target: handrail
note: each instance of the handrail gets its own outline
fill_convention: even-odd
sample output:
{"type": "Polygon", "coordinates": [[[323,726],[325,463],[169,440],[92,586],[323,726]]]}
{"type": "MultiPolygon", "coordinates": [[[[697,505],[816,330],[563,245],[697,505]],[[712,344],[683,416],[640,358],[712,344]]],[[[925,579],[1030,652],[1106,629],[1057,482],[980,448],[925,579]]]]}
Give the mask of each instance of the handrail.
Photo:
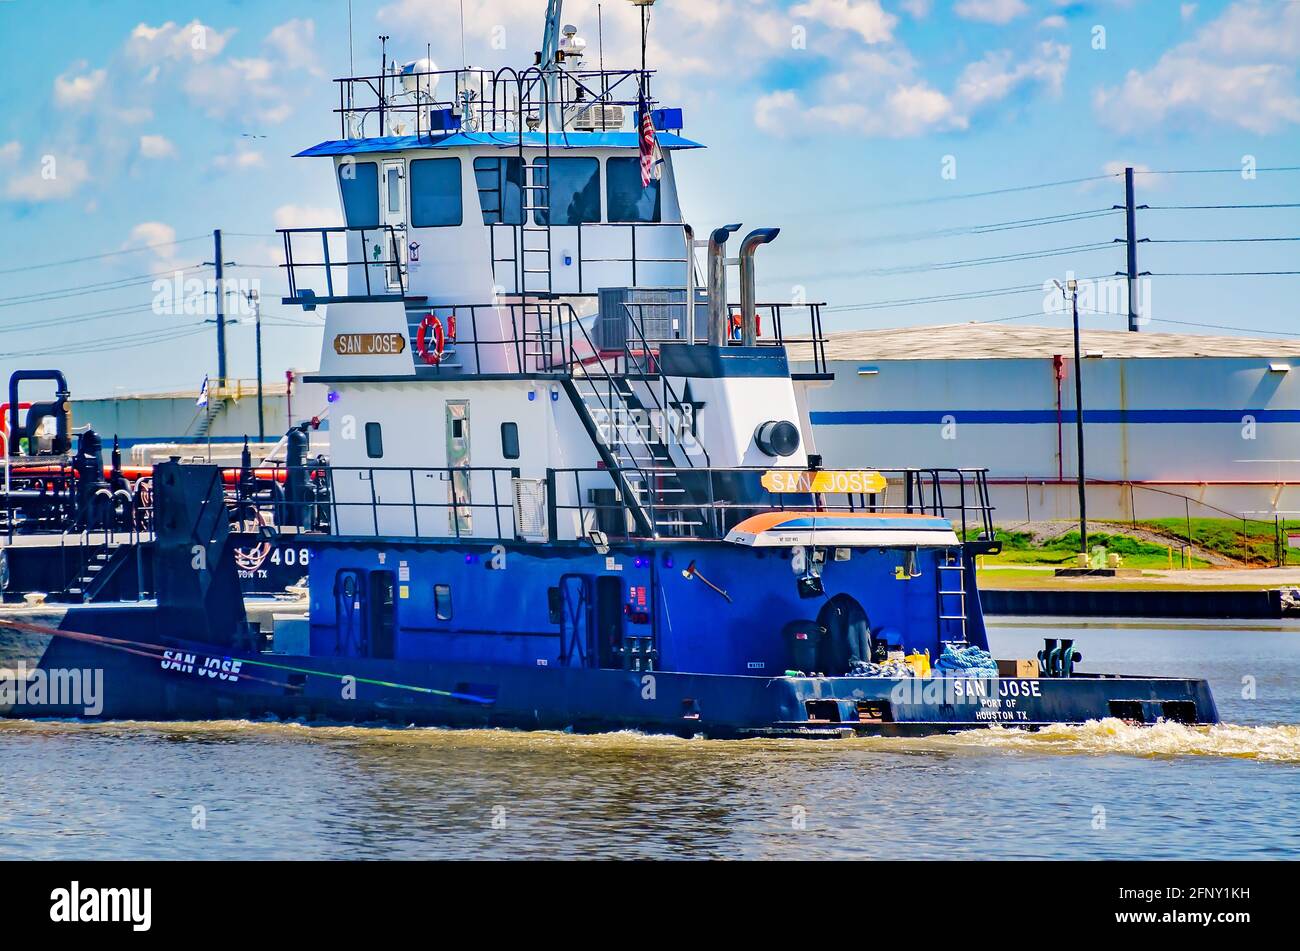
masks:
{"type": "Polygon", "coordinates": [[[285,299],[285,303],[300,303],[312,300],[324,302],[359,297],[349,285],[347,294],[335,295],[333,269],[360,267],[365,279],[366,297],[374,297],[370,275],[371,267],[392,268],[397,277],[398,289],[392,292],[385,286],[385,296],[404,297],[406,292],[404,265],[402,261],[395,226],[386,224],[375,226],[340,226],[276,229],[284,240],[285,262],[280,266],[286,269],[289,294],[285,299]],[[361,260],[352,260],[345,250],[345,261],[332,261],[329,240],[331,234],[360,234],[363,248],[368,246],[367,232],[385,232],[391,257],[367,259],[364,249],[361,260]],[[323,261],[295,261],[292,236],[303,234],[320,234],[323,261]],[[327,290],[323,298],[314,291],[305,297],[299,293],[297,273],[298,268],[323,268],[327,290]]]}
{"type": "MultiPolygon", "coordinates": [[[[649,86],[655,70],[626,69],[560,70],[544,72],[534,65],[522,70],[522,75],[536,75],[526,90],[519,80],[521,72],[509,66],[494,70],[479,68],[419,71],[401,75],[394,71],[380,74],[342,77],[333,80],[339,89],[339,106],[333,110],[340,118],[341,139],[353,137],[348,127],[349,116],[360,116],[354,132],[364,138],[366,121],[374,114],[380,118],[379,136],[389,134],[382,121],[386,115],[414,115],[414,135],[422,138],[434,132],[424,121],[434,110],[450,110],[461,119],[462,127],[486,133],[512,133],[526,131],[520,114],[582,104],[578,116],[596,106],[618,105],[628,107],[639,105],[642,88],[649,103],[649,86]],[[454,98],[436,97],[436,90],[447,79],[454,98]],[[389,86],[410,81],[415,89],[389,93],[389,86]],[[551,100],[548,79],[556,81],[557,99],[551,100]],[[365,104],[357,104],[356,91],[366,94],[365,104]],[[625,98],[615,97],[620,90],[626,90],[625,98]]],[[[568,118],[560,131],[567,132],[568,118]]]]}

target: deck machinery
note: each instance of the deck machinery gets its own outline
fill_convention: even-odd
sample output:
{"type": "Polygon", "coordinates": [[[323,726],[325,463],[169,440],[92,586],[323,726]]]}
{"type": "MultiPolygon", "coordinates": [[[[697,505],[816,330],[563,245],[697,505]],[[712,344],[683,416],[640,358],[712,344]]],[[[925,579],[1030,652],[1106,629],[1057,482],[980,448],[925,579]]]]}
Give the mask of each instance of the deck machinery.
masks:
{"type": "Polygon", "coordinates": [[[267,644],[250,635],[230,590],[228,540],[204,511],[212,489],[203,467],[165,464],[157,481],[162,569],[158,608],[80,608],[69,613],[45,663],[107,666],[105,717],[275,716],[467,726],[641,730],[729,737],[940,731],[1001,723],[1027,727],[1113,716],[1140,722],[1218,720],[1204,681],[1081,673],[1073,644],[1048,645],[1040,665],[993,668],[973,569],[976,554],[996,550],[983,471],[916,468],[823,469],[814,444],[806,391],[827,381],[819,303],[763,303],[756,298],[756,256],[779,232],[731,224],[695,233],[677,199],[678,156],[701,145],[681,135],[682,113],[654,99],[652,69],[588,69],[576,29],[563,27],[553,1],[538,63],[524,68],[439,70],[424,59],[337,81],[339,136],[298,153],[331,161],[346,225],[283,231],[289,304],[327,310],[318,381],[330,388],[332,457],[326,471],[329,529],[301,535],[310,553],[310,623],[267,644]],[[813,372],[791,373],[789,349],[797,347],[813,372]],[[738,274],[738,301],[728,298],[730,274],[738,274]]]}

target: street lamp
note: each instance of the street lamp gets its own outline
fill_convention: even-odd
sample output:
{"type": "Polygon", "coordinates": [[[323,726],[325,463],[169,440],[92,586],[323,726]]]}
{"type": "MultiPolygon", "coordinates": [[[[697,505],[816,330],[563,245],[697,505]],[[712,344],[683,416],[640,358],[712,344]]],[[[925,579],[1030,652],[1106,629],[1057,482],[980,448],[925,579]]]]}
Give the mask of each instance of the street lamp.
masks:
{"type": "Polygon", "coordinates": [[[1075,370],[1076,424],[1077,446],[1077,478],[1080,524],[1080,552],[1086,555],[1088,551],[1087,532],[1083,418],[1082,383],[1082,368],[1078,303],[1078,279],[1069,278],[1064,286],[1058,281],[1052,280],[1064,297],[1068,294],[1071,302],[1073,323],[1073,335],[1075,370]]]}
{"type": "Polygon", "coordinates": [[[263,388],[262,351],[262,329],[260,299],[260,293],[254,289],[248,291],[246,295],[254,315],[255,327],[257,405],[258,427],[258,434],[259,442],[265,443],[263,388]]]}

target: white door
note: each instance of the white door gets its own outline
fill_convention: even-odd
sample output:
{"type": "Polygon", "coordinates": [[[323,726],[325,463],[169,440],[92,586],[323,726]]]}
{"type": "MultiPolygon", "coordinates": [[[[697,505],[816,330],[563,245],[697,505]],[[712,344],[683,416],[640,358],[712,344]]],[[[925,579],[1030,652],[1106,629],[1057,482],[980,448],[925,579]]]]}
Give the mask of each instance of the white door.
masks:
{"type": "Polygon", "coordinates": [[[400,262],[386,268],[387,287],[391,291],[400,291],[404,285],[406,254],[406,235],[407,213],[405,160],[386,160],[381,165],[382,176],[380,186],[381,219],[383,224],[392,228],[392,242],[388,241],[388,232],[385,228],[383,260],[400,262]]]}

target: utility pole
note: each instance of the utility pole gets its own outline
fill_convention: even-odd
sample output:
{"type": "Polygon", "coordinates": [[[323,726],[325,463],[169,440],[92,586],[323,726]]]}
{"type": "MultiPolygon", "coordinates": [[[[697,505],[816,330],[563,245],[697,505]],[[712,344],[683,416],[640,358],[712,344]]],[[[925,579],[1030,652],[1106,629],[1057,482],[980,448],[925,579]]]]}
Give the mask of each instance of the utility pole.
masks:
{"type": "MultiPolygon", "coordinates": [[[[1135,204],[1134,185],[1134,169],[1126,166],[1124,175],[1125,179],[1125,204],[1122,206],[1126,213],[1126,235],[1124,239],[1126,246],[1126,272],[1128,311],[1128,331],[1137,333],[1141,327],[1137,306],[1139,273],[1137,267],[1137,255],[1136,220],[1135,211],[1149,207],[1135,204]]],[[[1122,207],[1116,204],[1115,209],[1122,207]]]]}
{"type": "Polygon", "coordinates": [[[260,293],[256,290],[250,290],[245,294],[254,313],[255,331],[257,404],[258,428],[259,442],[265,442],[264,416],[263,379],[262,350],[262,330],[260,300],[260,293]]]}
{"type": "Polygon", "coordinates": [[[224,274],[222,248],[222,236],[220,228],[213,231],[215,248],[216,314],[218,370],[218,388],[224,391],[227,387],[227,369],[224,308],[224,287],[223,278],[224,274]]]}
{"type": "Polygon", "coordinates": [[[1084,447],[1082,379],[1082,361],[1078,304],[1078,283],[1076,279],[1070,278],[1064,287],[1059,282],[1053,281],[1065,297],[1068,293],[1072,306],[1073,329],[1076,425],[1077,449],[1077,481],[1080,523],[1080,552],[1086,555],[1088,551],[1086,507],[1086,489],[1084,447]]]}

